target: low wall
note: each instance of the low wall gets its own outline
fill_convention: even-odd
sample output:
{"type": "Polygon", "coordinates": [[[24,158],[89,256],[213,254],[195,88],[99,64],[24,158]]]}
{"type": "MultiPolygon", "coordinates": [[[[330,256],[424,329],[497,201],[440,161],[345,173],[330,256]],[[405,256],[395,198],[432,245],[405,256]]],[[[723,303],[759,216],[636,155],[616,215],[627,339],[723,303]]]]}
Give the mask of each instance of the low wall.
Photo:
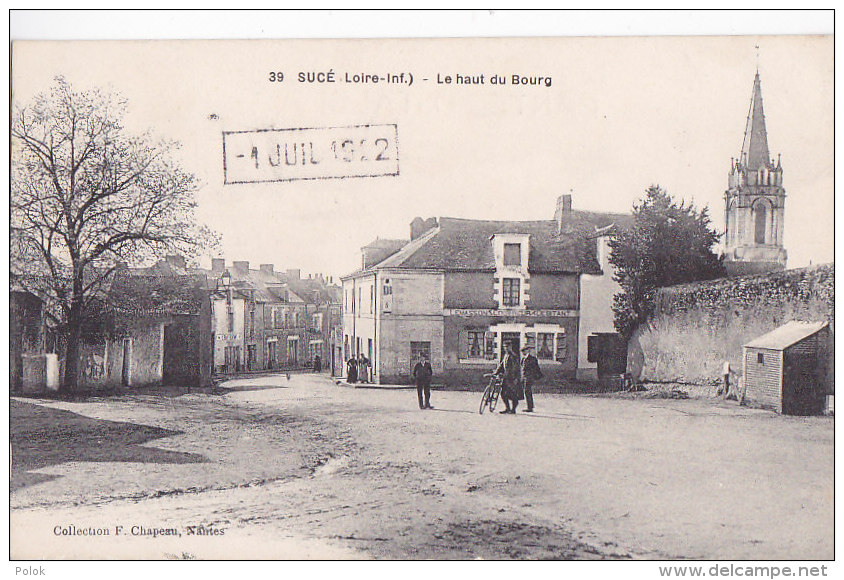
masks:
{"type": "Polygon", "coordinates": [[[732,370],[740,375],[742,371],[742,345],[792,320],[830,322],[828,373],[823,390],[831,394],[834,390],[834,348],[834,264],[818,266],[743,277],[727,278],[660,289],[655,311],[647,324],[637,329],[630,342],[628,356],[628,371],[642,381],[712,384],[719,380],[721,366],[724,360],[730,361],[732,370]]]}
{"type": "Polygon", "coordinates": [[[47,391],[57,391],[59,384],[59,366],[57,354],[30,354],[22,356],[22,392],[29,394],[34,394],[43,393],[47,391]]]}

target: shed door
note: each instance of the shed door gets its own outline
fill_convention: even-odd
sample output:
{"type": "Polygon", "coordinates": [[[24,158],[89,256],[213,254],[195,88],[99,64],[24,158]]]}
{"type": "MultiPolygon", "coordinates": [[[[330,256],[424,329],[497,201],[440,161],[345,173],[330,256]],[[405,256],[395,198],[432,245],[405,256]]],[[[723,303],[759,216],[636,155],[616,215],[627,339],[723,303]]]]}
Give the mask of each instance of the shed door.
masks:
{"type": "Polygon", "coordinates": [[[796,352],[785,352],[784,357],[782,400],[782,413],[793,415],[810,415],[819,414],[823,407],[823,399],[820,395],[820,383],[816,357],[812,354],[796,352]]]}

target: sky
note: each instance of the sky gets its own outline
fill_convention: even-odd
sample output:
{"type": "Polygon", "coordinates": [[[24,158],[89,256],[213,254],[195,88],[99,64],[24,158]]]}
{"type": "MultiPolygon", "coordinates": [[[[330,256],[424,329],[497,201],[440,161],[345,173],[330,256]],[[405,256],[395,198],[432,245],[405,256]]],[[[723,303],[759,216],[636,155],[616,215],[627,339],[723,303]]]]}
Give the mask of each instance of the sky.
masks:
{"type": "Polygon", "coordinates": [[[62,74],[76,89],[105,88],[129,100],[125,129],[180,141],[180,163],[200,178],[198,217],[223,236],[223,257],[337,277],[358,267],[360,247],[376,238],[408,238],[410,221],[416,216],[527,220],[552,218],[557,195],[572,193],[574,209],[626,212],[652,183],[710,210],[715,228],[724,230],[723,199],[731,157],[739,154],[758,59],[771,155],[782,155],[786,195],[784,242],[791,267],[833,261],[833,37],[813,36],[719,37],[544,38],[323,40],[18,42],[13,45],[12,74],[13,104],[25,104],[62,74]],[[396,124],[400,174],[393,176],[238,184],[223,183],[222,132],[305,127],[343,127],[367,124],[396,124]],[[298,83],[298,72],[332,72],[338,78],[359,73],[413,73],[415,84],[298,83]],[[484,74],[485,85],[437,84],[437,78],[484,74]],[[551,85],[511,86],[511,75],[551,77],[551,85]],[[489,85],[492,74],[507,76],[507,86],[489,85]],[[267,80],[273,71],[285,72],[282,83],[267,80]]]}

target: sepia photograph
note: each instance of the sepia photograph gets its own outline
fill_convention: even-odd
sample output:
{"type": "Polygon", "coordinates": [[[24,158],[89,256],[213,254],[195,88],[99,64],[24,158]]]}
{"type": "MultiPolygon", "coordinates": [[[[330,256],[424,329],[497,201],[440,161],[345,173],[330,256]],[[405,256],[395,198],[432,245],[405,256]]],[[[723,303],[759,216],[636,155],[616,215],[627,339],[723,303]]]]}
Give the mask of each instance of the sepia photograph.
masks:
{"type": "Polygon", "coordinates": [[[749,561],[809,562],[781,576],[823,576],[834,559],[834,40],[831,34],[691,35],[49,40],[11,39],[9,188],[9,545],[11,561],[122,560],[531,560],[692,561],[658,569],[658,576],[744,576],[749,561]]]}

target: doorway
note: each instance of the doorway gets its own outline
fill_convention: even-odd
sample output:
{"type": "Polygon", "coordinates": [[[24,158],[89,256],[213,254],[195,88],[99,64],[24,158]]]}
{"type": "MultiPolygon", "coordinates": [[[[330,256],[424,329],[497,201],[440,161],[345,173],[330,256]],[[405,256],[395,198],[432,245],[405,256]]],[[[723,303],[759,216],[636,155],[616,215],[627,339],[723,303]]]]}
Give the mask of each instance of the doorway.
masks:
{"type": "Polygon", "coordinates": [[[288,364],[291,366],[298,366],[299,356],[299,340],[297,339],[288,338],[287,342],[288,354],[288,364]]]}
{"type": "Polygon", "coordinates": [[[411,353],[410,365],[411,375],[413,368],[418,361],[420,356],[424,354],[427,360],[433,364],[431,360],[431,345],[430,341],[413,341],[410,343],[411,353]]]}
{"type": "Polygon", "coordinates": [[[521,334],[517,332],[501,332],[501,346],[500,359],[503,359],[504,354],[507,350],[506,347],[508,343],[510,344],[514,353],[518,356],[521,346],[521,334]]]}

